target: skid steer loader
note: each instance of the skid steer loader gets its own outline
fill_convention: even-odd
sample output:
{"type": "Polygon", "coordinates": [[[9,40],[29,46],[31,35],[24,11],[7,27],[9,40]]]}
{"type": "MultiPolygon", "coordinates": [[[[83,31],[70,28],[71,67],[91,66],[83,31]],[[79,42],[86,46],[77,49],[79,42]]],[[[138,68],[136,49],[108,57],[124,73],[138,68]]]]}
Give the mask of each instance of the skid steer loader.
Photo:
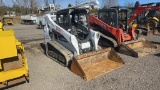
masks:
{"type": "Polygon", "coordinates": [[[140,33],[140,31],[135,29],[132,27],[128,25],[128,9],[118,8],[110,8],[108,9],[100,9],[98,12],[98,17],[93,16],[95,15],[90,15],[89,18],[89,22],[94,30],[98,31],[101,35],[102,39],[99,39],[102,41],[100,41],[102,45],[107,45],[112,47],[116,47],[114,48],[121,53],[135,57],[139,57],[144,56],[155,51],[157,48],[157,46],[152,44],[143,38],[140,38],[138,34],[140,33]]]}
{"type": "Polygon", "coordinates": [[[14,35],[14,33],[12,29],[8,30],[4,30],[0,21],[0,43],[1,41],[0,48],[0,54],[1,52],[0,57],[0,89],[7,88],[7,87],[15,85],[21,83],[25,81],[29,81],[29,76],[27,60],[24,53],[24,49],[23,44],[16,39],[14,35]]]}
{"type": "Polygon", "coordinates": [[[124,62],[120,56],[111,48],[106,48],[99,50],[98,45],[98,41],[100,37],[99,33],[90,29],[87,21],[87,17],[89,13],[89,9],[81,8],[67,8],[69,9],[64,9],[57,11],[56,19],[57,17],[56,24],[52,19],[52,17],[48,14],[45,15],[46,24],[44,28],[45,36],[45,49],[46,55],[64,66],[68,66],[71,70],[74,73],[78,75],[86,80],[90,80],[95,78],[106,73],[123,66],[124,62]]]}

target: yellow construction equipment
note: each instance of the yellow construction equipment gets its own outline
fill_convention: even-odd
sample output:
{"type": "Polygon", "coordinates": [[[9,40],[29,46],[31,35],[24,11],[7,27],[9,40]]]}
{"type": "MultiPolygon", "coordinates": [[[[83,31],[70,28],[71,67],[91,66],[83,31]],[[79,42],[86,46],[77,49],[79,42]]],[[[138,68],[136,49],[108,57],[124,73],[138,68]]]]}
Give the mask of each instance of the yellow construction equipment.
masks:
{"type": "Polygon", "coordinates": [[[13,18],[9,17],[5,17],[2,19],[2,23],[5,25],[14,25],[13,20],[13,18]]]}
{"type": "MultiPolygon", "coordinates": [[[[5,88],[9,86],[11,86],[25,81],[29,81],[29,76],[27,60],[24,53],[24,48],[23,44],[16,39],[14,35],[14,31],[12,29],[8,30],[6,30],[0,29],[0,43],[1,41],[0,48],[0,54],[1,52],[0,57],[0,89],[5,88]]],[[[0,21],[0,25],[2,29],[2,25],[0,21]]]]}
{"type": "Polygon", "coordinates": [[[0,31],[3,31],[3,22],[2,24],[0,20],[0,31]]]}
{"type": "Polygon", "coordinates": [[[129,24],[135,28],[141,30],[142,34],[147,35],[159,34],[158,30],[160,26],[159,27],[160,23],[159,20],[160,16],[159,18],[160,12],[160,2],[154,3],[140,4],[138,0],[135,5],[135,7],[131,7],[129,8],[131,11],[129,20],[129,24]]]}

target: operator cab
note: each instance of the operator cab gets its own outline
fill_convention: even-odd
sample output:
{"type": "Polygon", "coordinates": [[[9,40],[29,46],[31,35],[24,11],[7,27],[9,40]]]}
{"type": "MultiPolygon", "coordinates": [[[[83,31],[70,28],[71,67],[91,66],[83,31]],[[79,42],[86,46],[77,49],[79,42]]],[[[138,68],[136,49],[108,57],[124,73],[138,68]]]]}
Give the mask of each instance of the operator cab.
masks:
{"type": "Polygon", "coordinates": [[[70,8],[68,9],[64,9],[57,12],[57,24],[59,25],[70,33],[74,35],[82,40],[86,38],[87,38],[88,34],[89,36],[89,31],[87,18],[89,13],[89,9],[79,8],[70,8]]]}
{"type": "Polygon", "coordinates": [[[99,14],[98,17],[103,21],[112,26],[116,28],[121,28],[126,32],[128,32],[128,9],[116,7],[112,7],[109,9],[105,9],[99,10],[99,14]]]}

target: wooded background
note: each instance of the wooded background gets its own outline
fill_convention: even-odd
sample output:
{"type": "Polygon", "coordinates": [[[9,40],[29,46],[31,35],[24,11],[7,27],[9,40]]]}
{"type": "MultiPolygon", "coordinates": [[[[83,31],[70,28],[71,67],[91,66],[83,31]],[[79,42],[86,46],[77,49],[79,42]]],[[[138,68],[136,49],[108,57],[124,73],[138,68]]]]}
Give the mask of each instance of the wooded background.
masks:
{"type": "Polygon", "coordinates": [[[57,0],[0,0],[0,16],[8,14],[7,13],[7,11],[15,11],[16,13],[16,15],[22,15],[27,14],[38,13],[37,10],[39,8],[42,6],[50,4],[50,3],[55,4],[55,1],[57,0]]]}
{"type": "MultiPolygon", "coordinates": [[[[17,16],[28,14],[34,14],[32,13],[36,14],[38,13],[37,10],[39,8],[42,6],[50,4],[50,3],[55,4],[56,7],[64,7],[61,4],[62,1],[63,3],[63,0],[0,0],[0,16],[6,15],[8,10],[8,12],[13,11],[15,11],[17,16]]],[[[107,8],[113,6],[117,6],[119,5],[118,0],[101,0],[103,1],[99,3],[102,3],[100,7],[101,8],[107,8]]],[[[135,4],[131,2],[126,2],[124,6],[132,6],[135,4]]],[[[75,3],[79,2],[80,4],[79,0],[76,0],[75,3]]],[[[69,2],[68,5],[68,6],[72,6],[69,2]]]]}

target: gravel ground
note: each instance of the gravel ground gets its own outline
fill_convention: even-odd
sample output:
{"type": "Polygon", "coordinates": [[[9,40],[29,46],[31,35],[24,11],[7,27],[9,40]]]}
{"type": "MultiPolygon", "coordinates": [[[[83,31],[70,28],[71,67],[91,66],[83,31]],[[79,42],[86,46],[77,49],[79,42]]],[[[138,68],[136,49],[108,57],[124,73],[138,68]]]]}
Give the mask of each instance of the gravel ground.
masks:
{"type": "MultiPolygon", "coordinates": [[[[15,35],[19,41],[23,42],[25,46],[25,53],[27,57],[29,66],[30,79],[29,83],[20,84],[20,85],[9,88],[6,90],[159,90],[160,88],[160,48],[157,49],[155,53],[139,58],[135,58],[128,56],[120,54],[119,55],[123,58],[125,62],[125,66],[121,68],[115,70],[111,72],[94,79],[89,81],[85,81],[81,78],[73,73],[67,68],[62,66],[54,61],[50,59],[45,55],[41,45],[44,42],[43,37],[44,37],[42,29],[35,29],[38,27],[35,25],[15,25],[13,26],[5,26],[6,29],[11,28],[13,28],[15,32],[15,35]]],[[[157,45],[160,46],[160,35],[154,35],[152,36],[142,36],[144,37],[148,40],[157,45]]]]}

